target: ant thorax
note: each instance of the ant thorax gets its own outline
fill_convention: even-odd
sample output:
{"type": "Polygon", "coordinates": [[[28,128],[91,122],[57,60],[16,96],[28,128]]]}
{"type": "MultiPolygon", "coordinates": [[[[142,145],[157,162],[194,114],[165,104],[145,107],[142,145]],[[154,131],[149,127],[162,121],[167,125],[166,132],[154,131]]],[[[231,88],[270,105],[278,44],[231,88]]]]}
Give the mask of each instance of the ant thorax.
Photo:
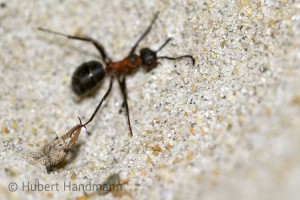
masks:
{"type": "Polygon", "coordinates": [[[141,57],[136,54],[132,54],[120,61],[114,62],[109,64],[106,68],[106,72],[116,74],[118,75],[123,74],[129,74],[137,70],[142,64],[142,62],[141,57]]]}

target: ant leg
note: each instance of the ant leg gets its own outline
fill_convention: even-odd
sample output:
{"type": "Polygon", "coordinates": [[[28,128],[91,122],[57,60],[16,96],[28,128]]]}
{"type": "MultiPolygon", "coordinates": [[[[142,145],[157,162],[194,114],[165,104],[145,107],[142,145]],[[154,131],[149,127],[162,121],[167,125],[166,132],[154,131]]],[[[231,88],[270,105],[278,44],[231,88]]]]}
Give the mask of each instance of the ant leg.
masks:
{"type": "Polygon", "coordinates": [[[110,83],[109,87],[107,91],[99,103],[94,112],[88,121],[84,124],[82,125],[84,126],[90,123],[93,119],[97,113],[100,108],[102,104],[105,100],[109,94],[111,90],[113,83],[113,76],[111,76],[110,83]]]}
{"type": "Polygon", "coordinates": [[[118,81],[122,92],[125,105],[126,110],[127,120],[129,128],[131,138],[133,136],[130,120],[129,111],[127,99],[126,83],[126,80],[124,75],[121,79],[120,76],[118,76],[118,81]]]}
{"type": "MultiPolygon", "coordinates": [[[[124,92],[125,90],[126,100],[127,98],[127,91],[126,78],[124,75],[122,81],[123,82],[124,92]]],[[[124,108],[126,103],[125,102],[125,98],[122,104],[122,108],[124,108]]]]}
{"type": "Polygon", "coordinates": [[[72,137],[70,141],[68,145],[67,146],[66,151],[69,151],[72,147],[78,138],[81,131],[81,128],[84,127],[91,122],[100,108],[102,104],[109,94],[111,90],[113,82],[113,77],[111,77],[110,83],[109,87],[107,91],[100,102],[99,103],[94,112],[90,118],[86,123],[82,124],[81,120],[78,116],[80,123],[80,124],[75,126],[70,130],[62,137],[64,141],[65,140],[69,138],[71,137],[72,137]],[[73,138],[72,135],[76,130],[75,136],[74,134],[73,138]]]}
{"type": "Polygon", "coordinates": [[[87,36],[83,37],[69,35],[54,31],[47,29],[46,29],[39,27],[38,30],[54,34],[66,37],[69,39],[79,40],[89,42],[93,44],[97,49],[100,53],[102,57],[103,60],[107,63],[111,63],[112,61],[107,54],[102,44],[97,41],[94,39],[87,36]]]}
{"type": "Polygon", "coordinates": [[[152,26],[156,20],[158,16],[159,12],[155,12],[157,13],[155,14],[153,19],[152,20],[150,24],[146,30],[141,36],[132,48],[129,54],[129,55],[133,54],[139,44],[145,37],[150,31],[152,27],[152,26]]]}

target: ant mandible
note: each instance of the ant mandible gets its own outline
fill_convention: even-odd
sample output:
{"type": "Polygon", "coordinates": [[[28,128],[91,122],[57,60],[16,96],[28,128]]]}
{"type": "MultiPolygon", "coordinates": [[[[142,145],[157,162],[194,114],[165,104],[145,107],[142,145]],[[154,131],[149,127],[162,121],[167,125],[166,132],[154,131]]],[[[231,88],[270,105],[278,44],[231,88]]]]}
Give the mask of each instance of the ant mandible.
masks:
{"type": "MultiPolygon", "coordinates": [[[[168,38],[158,49],[154,51],[147,47],[140,50],[140,55],[136,54],[135,51],[139,44],[151,30],[152,26],[156,20],[158,16],[158,12],[157,12],[146,30],[140,37],[134,45],[128,55],[123,59],[119,61],[113,62],[111,58],[108,55],[103,45],[94,39],[90,37],[86,36],[82,37],[69,35],[47,29],[42,28],[38,28],[39,30],[58,35],[66,37],[69,39],[79,40],[92,43],[97,49],[100,53],[105,65],[105,67],[98,61],[93,60],[86,62],[82,64],[77,68],[73,74],[72,79],[72,88],[75,93],[79,96],[83,96],[95,89],[100,83],[106,75],[111,75],[109,88],[104,96],[103,101],[107,97],[111,90],[113,82],[114,76],[116,76],[123,95],[123,106],[125,106],[127,118],[130,134],[132,137],[132,131],[129,114],[129,110],[127,100],[126,75],[132,73],[142,66],[148,71],[158,66],[158,59],[163,59],[176,60],[184,58],[188,58],[192,60],[193,66],[195,62],[194,58],[190,55],[184,55],[177,57],[161,56],[157,56],[157,53],[161,50],[170,42],[171,38],[168,38]]],[[[94,114],[95,115],[99,108],[94,114]]]]}

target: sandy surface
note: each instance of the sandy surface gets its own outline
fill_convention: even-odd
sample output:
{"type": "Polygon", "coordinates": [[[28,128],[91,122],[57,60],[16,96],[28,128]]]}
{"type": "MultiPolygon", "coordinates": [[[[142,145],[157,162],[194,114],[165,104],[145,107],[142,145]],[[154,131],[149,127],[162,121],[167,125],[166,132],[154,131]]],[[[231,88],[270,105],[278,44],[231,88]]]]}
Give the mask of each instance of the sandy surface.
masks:
{"type": "MultiPolygon", "coordinates": [[[[124,183],[122,193],[111,193],[102,197],[109,199],[270,199],[298,199],[300,194],[300,122],[300,43],[300,1],[267,1],[251,3],[247,1],[192,1],[117,1],[33,1],[1,0],[0,5],[0,80],[1,84],[0,97],[0,139],[0,199],[74,199],[84,195],[84,191],[70,191],[64,184],[75,184],[101,183],[111,174],[118,173],[124,183]],[[108,78],[93,96],[79,100],[72,92],[70,85],[71,76],[76,67],[86,61],[100,58],[93,45],[38,31],[37,27],[49,28],[63,33],[92,36],[102,42],[111,57],[115,60],[123,58],[150,22],[156,11],[160,11],[159,18],[147,38],[141,43],[141,47],[158,48],[168,36],[174,38],[170,44],[158,54],[173,56],[191,53],[197,61],[195,67],[187,60],[175,61],[162,60],[157,68],[148,73],[141,70],[127,78],[128,94],[134,137],[129,137],[125,113],[119,113],[122,102],[121,93],[116,83],[112,93],[93,123],[87,126],[91,136],[83,132],[80,136],[76,146],[65,163],[48,175],[44,167],[32,161],[21,152],[40,149],[55,137],[55,132],[61,135],[78,122],[77,116],[87,120],[107,88],[108,78]],[[24,184],[59,185],[46,191],[28,191],[24,184]],[[18,187],[15,192],[9,191],[9,185],[13,181],[18,187]]],[[[97,199],[98,195],[91,198],[97,199]]]]}

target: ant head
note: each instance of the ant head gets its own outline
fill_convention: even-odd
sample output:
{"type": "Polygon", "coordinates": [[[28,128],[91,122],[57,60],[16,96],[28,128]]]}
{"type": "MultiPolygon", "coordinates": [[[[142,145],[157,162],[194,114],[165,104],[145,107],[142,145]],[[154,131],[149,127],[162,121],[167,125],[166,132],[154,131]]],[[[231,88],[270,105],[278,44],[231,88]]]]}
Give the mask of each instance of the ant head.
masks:
{"type": "Polygon", "coordinates": [[[157,64],[157,58],[156,51],[152,51],[152,50],[148,48],[144,48],[140,50],[140,54],[142,61],[143,66],[144,66],[147,71],[152,69],[157,66],[158,62],[157,64]]]}
{"type": "Polygon", "coordinates": [[[72,77],[72,88],[75,93],[80,96],[82,96],[86,94],[96,88],[100,82],[104,79],[106,73],[104,68],[102,64],[98,61],[96,61],[92,60],[84,63],[79,66],[75,71],[72,77]]]}

